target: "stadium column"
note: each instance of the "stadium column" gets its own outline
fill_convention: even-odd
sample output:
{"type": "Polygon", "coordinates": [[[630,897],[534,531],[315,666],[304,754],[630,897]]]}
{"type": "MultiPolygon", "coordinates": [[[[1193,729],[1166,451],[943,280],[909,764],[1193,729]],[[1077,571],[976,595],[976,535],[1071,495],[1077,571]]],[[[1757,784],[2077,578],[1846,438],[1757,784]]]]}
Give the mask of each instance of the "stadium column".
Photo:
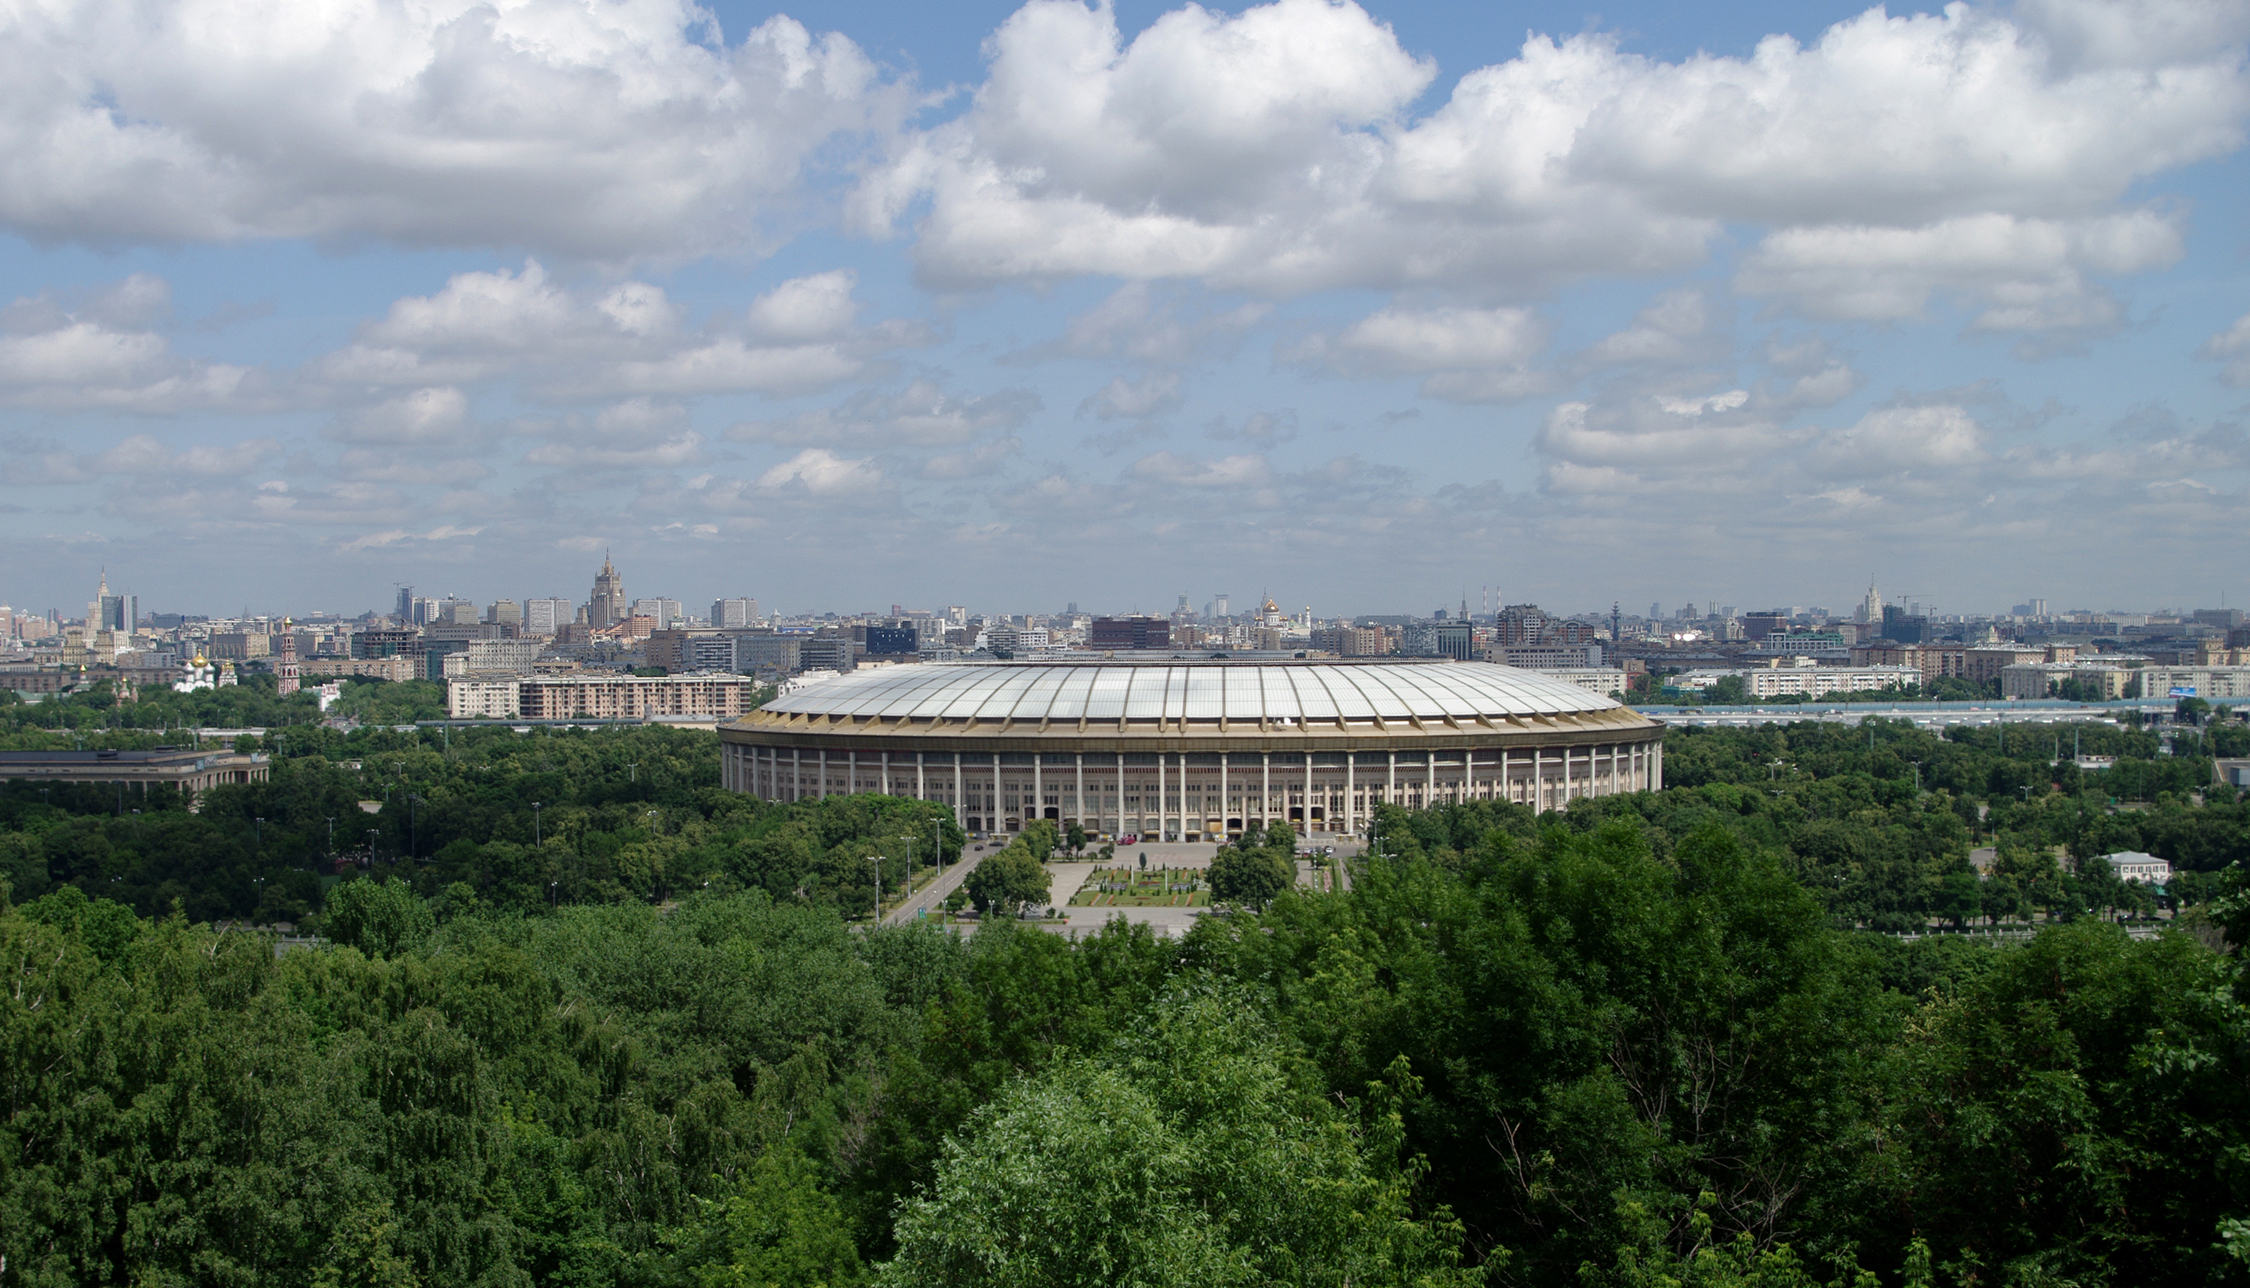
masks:
{"type": "Polygon", "coordinates": [[[991,784],[993,804],[986,809],[988,830],[995,832],[1005,832],[1001,824],[1003,820],[998,812],[1002,807],[1001,757],[999,752],[992,753],[992,780],[991,784]]]}
{"type": "Polygon", "coordinates": [[[847,772],[846,794],[856,794],[856,749],[845,752],[847,772]]]}
{"type": "Polygon", "coordinates": [[[1426,748],[1424,753],[1426,768],[1426,789],[1423,808],[1433,808],[1438,804],[1435,748],[1426,748]]]}
{"type": "Polygon", "coordinates": [[[1397,754],[1394,748],[1388,754],[1388,762],[1385,803],[1397,804],[1397,754]]]}
{"type": "Polygon", "coordinates": [[[879,753],[879,765],[881,776],[881,794],[888,796],[892,793],[889,756],[888,750],[879,753]]]}
{"type": "Polygon", "coordinates": [[[1355,775],[1357,752],[1348,749],[1345,753],[1347,770],[1344,797],[1344,830],[1347,834],[1356,833],[1357,811],[1355,775]]]}
{"type": "Polygon", "coordinates": [[[965,825],[964,772],[960,752],[951,753],[953,768],[954,790],[953,803],[957,823],[965,825]]]}
{"type": "Polygon", "coordinates": [[[916,782],[915,797],[919,800],[928,800],[925,758],[925,753],[918,751],[915,754],[916,782]]]}
{"type": "Polygon", "coordinates": [[[792,801],[802,799],[802,761],[801,748],[792,747],[792,801]]]}
{"type": "Polygon", "coordinates": [[[1121,751],[1116,754],[1116,775],[1118,790],[1120,812],[1114,834],[1123,835],[1122,818],[1126,790],[1124,767],[1124,755],[1121,751]]]}
{"type": "Polygon", "coordinates": [[[1535,814],[1544,811],[1543,748],[1535,745],[1529,796],[1529,803],[1535,814]]]}
{"type": "Polygon", "coordinates": [[[1261,774],[1260,825],[1261,831],[1271,821],[1271,792],[1270,788],[1271,766],[1271,752],[1261,752],[1261,774]]]}
{"type": "Polygon", "coordinates": [[[1157,770],[1155,804],[1158,826],[1156,830],[1159,842],[1165,838],[1165,754],[1160,750],[1156,755],[1157,770]]]}
{"type": "Polygon", "coordinates": [[[1074,814],[1083,829],[1088,818],[1085,802],[1084,753],[1075,753],[1075,783],[1074,814]]]}
{"type": "Polygon", "coordinates": [[[1033,755],[1033,768],[1034,772],[1032,788],[1034,802],[1029,816],[1044,819],[1043,767],[1044,753],[1035,751],[1033,755]]]}
{"type": "Polygon", "coordinates": [[[1225,841],[1227,834],[1229,806],[1228,801],[1229,773],[1229,753],[1222,752],[1219,756],[1219,765],[1218,810],[1221,820],[1220,839],[1225,841]]]}
{"type": "Polygon", "coordinates": [[[1309,836],[1313,823],[1313,766],[1312,753],[1308,750],[1303,753],[1304,763],[1304,780],[1303,833],[1309,836]]]}

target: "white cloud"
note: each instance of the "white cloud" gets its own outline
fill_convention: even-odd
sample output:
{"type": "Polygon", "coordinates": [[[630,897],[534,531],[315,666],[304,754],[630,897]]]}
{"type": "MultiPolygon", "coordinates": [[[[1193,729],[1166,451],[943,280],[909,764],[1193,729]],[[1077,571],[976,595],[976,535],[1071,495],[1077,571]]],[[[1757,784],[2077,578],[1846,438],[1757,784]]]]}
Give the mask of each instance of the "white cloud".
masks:
{"type": "Polygon", "coordinates": [[[91,460],[90,465],[96,473],[164,477],[182,475],[213,477],[239,477],[277,454],[280,446],[269,438],[222,445],[196,444],[176,451],[152,435],[140,434],[129,437],[91,460]]]}
{"type": "Polygon", "coordinates": [[[1519,308],[1476,309],[1454,308],[1410,310],[1393,306],[1367,316],[1332,337],[1320,337],[1307,347],[1308,356],[1324,357],[1331,367],[1356,373],[1398,374],[1521,366],[1545,348],[1548,333],[1542,320],[1531,310],[1519,308]]]}
{"type": "Polygon", "coordinates": [[[2212,337],[2199,352],[2199,357],[2223,363],[2220,375],[2225,384],[2236,387],[2250,386],[2250,315],[2245,315],[2224,332],[2212,337]]]}
{"type": "Polygon", "coordinates": [[[158,415],[198,409],[269,407],[273,400],[252,368],[189,358],[176,353],[167,337],[144,326],[169,314],[169,287],[159,278],[138,274],[93,292],[81,307],[68,308],[49,295],[19,298],[0,312],[0,402],[52,410],[100,410],[158,415]]]}
{"type": "Polygon", "coordinates": [[[842,457],[824,448],[806,448],[791,458],[768,469],[754,482],[757,488],[769,491],[799,491],[819,498],[858,495],[887,486],[882,472],[870,458],[853,459],[842,457]]]}
{"type": "Polygon", "coordinates": [[[554,280],[537,260],[520,270],[458,273],[433,295],[401,298],[381,318],[360,327],[354,343],[313,363],[313,373],[336,384],[370,386],[461,384],[505,378],[518,379],[533,398],[570,401],[626,394],[679,396],[747,392],[786,395],[818,390],[860,376],[881,351],[920,339],[913,327],[895,323],[854,329],[851,272],[829,272],[786,281],[754,301],[741,328],[730,328],[720,319],[698,329],[657,286],[633,280],[598,293],[575,293],[554,280]]]}
{"type": "Polygon", "coordinates": [[[327,432],[330,439],[357,444],[411,445],[425,448],[468,445],[474,440],[463,432],[469,427],[468,400],[459,388],[438,386],[397,393],[343,415],[327,432]]]}
{"type": "Polygon", "coordinates": [[[975,398],[948,394],[933,381],[918,380],[894,394],[863,390],[835,405],[771,422],[744,422],[727,428],[724,436],[735,441],[836,447],[889,448],[957,446],[986,433],[1017,428],[1040,408],[1039,398],[1029,390],[1004,390],[975,398]]]}
{"type": "Polygon", "coordinates": [[[1093,359],[1120,357],[1141,362],[1179,364],[1231,354],[1243,333],[1266,318],[1272,310],[1266,304],[1250,303],[1214,312],[1202,301],[1180,298],[1177,293],[1162,293],[1141,282],[1127,282],[1093,308],[1070,319],[1061,338],[1003,356],[1003,362],[1028,363],[1063,357],[1093,359]]]}
{"type": "Polygon", "coordinates": [[[371,0],[308,0],[280,7],[250,0],[28,0],[0,20],[0,223],[36,241],[118,242],[303,237],[441,245],[527,246],[564,256],[619,259],[759,247],[774,217],[798,203],[807,160],[839,133],[884,127],[904,105],[853,43],[774,16],[731,47],[719,44],[716,20],[685,0],[451,0],[414,6],[371,0]]]}
{"type": "Polygon", "coordinates": [[[1164,451],[1146,456],[1135,462],[1130,471],[1132,477],[1173,486],[1209,489],[1263,488],[1271,479],[1271,468],[1263,454],[1243,454],[1214,459],[1188,457],[1164,451]]]}
{"type": "Polygon", "coordinates": [[[1556,375],[1525,365],[1547,346],[1547,326],[1535,312],[1521,308],[1407,308],[1395,306],[1377,311],[1335,334],[1315,334],[1283,350],[1285,360],[1350,376],[1426,375],[1419,390],[1427,396],[1463,403],[1511,401],[1555,390],[1556,375]]]}
{"type": "Polygon", "coordinates": [[[2121,320],[2116,302],[2085,279],[2088,273],[2120,275],[2169,265],[2184,252],[2183,240],[2173,220],[2146,210],[2079,220],[2030,219],[1995,213],[1962,217],[1922,227],[1823,226],[1775,232],[1750,256],[1736,282],[1747,294],[1785,299],[1807,314],[1822,319],[1893,321],[1921,317],[1933,293],[1957,292],[1982,310],[1971,325],[1983,330],[2110,330],[2121,320]]]}
{"type": "Polygon", "coordinates": [[[1121,376],[1081,403],[1077,414],[1102,420],[1123,419],[1143,419],[1177,410],[1183,405],[1182,376],[1176,372],[1155,372],[1131,382],[1121,376]]]}
{"type": "Polygon", "coordinates": [[[1852,478],[1901,471],[1958,469],[1986,459],[1985,434],[1978,422],[1962,407],[1947,405],[1884,408],[1872,411],[1851,428],[1828,434],[1818,447],[1816,468],[1828,478],[1852,478]]]}
{"type": "Polygon", "coordinates": [[[1602,35],[1527,39],[1517,59],[1466,73],[1440,108],[1419,121],[1403,115],[1433,75],[1355,4],[1282,0],[1228,17],[1197,8],[1174,11],[1127,45],[1106,8],[1033,0],[991,38],[991,74],[967,115],[920,134],[862,188],[857,209],[869,227],[886,228],[921,208],[914,254],[931,280],[965,284],[1095,273],[1136,279],[1197,278],[1217,287],[1283,295],[1340,286],[1522,292],[1576,276],[1648,273],[1693,265],[1727,222],[1773,233],[1744,283],[1822,316],[1909,315],[1946,274],[1967,271],[1989,328],[2101,328],[2108,307],[2084,275],[2140,271],[2176,255],[2177,234],[2161,216],[2109,209],[2136,180],[2238,148],[2250,91],[2240,70],[2241,21],[2211,6],[2167,14],[2158,34],[2090,58],[2061,39],[2081,9],[2049,4],[2032,26],[1960,4],[1939,15],[1892,17],[1879,8],[1832,27],[1810,46],[1772,36],[1745,59],[1699,55],[1673,64],[1625,54],[1602,35]]]}
{"type": "Polygon", "coordinates": [[[551,422],[524,422],[517,429],[542,440],[523,457],[526,464],[571,469],[671,469],[704,460],[703,437],[688,427],[688,411],[677,404],[646,398],[632,398],[603,408],[590,417],[575,415],[551,422]]]}

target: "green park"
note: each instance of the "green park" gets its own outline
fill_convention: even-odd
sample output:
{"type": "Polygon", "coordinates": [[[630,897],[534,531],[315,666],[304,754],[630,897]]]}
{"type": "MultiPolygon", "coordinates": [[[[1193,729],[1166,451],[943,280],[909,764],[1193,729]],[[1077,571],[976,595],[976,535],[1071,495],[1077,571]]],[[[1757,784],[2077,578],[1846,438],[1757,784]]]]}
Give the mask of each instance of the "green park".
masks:
{"type": "Polygon", "coordinates": [[[2214,780],[2214,757],[2250,755],[2250,728],[2214,707],[2162,729],[2098,722],[2061,729],[2114,766],[2087,773],[2045,739],[1893,722],[1667,731],[1665,789],[1582,801],[1546,815],[1499,801],[1380,812],[1377,849],[1347,860],[1348,889],[1308,886],[1283,828],[1222,848],[1200,872],[1104,860],[1073,901],[1082,910],[1188,900],[1203,914],[1177,939],[1118,921],[1074,938],[1006,914],[1041,907],[1071,838],[1037,827],[980,852],[938,805],[868,794],[773,805],[721,788],[712,734],[668,729],[416,729],[428,693],[412,685],[350,684],[343,728],[266,686],[118,703],[94,694],[0,707],[0,747],[145,747],[224,723],[271,763],[268,781],[215,788],[192,813],[175,800],[0,784],[0,1098],[0,1284],[635,1285],[1468,1285],[1687,1286],[2220,1285],[2250,1277],[2250,801],[2214,780]],[[983,914],[975,930],[872,916],[937,877],[983,914]],[[2162,885],[2118,881],[2102,856],[2126,850],[2169,862],[2162,885]]]}

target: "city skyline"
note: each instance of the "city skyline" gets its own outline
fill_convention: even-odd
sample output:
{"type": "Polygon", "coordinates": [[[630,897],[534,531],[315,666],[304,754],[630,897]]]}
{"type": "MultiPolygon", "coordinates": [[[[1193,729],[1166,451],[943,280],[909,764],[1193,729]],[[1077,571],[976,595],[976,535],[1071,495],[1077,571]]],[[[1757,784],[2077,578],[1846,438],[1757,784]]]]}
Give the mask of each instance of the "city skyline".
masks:
{"type": "Polygon", "coordinates": [[[1870,575],[1956,613],[1996,612],[2036,594],[2064,607],[2143,611],[2237,604],[2250,476],[2250,278],[2241,154],[2250,101],[2241,6],[2030,3],[1884,12],[1860,5],[1478,9],[1434,0],[1237,7],[1022,5],[548,3],[461,12],[324,2],[292,7],[284,40],[227,40],[273,17],[226,0],[185,0],[143,24],[96,0],[65,0],[51,25],[16,28],[15,166],[0,187],[0,530],[17,607],[76,611],[103,567],[149,611],[362,612],[403,581],[477,600],[582,594],[607,549],[637,594],[758,597],[769,611],[846,611],[908,599],[1014,613],[1069,601],[1163,613],[1183,586],[1275,591],[1324,613],[1425,613],[1486,585],[1573,613],[1611,602],[1854,603],[1870,575]]]}

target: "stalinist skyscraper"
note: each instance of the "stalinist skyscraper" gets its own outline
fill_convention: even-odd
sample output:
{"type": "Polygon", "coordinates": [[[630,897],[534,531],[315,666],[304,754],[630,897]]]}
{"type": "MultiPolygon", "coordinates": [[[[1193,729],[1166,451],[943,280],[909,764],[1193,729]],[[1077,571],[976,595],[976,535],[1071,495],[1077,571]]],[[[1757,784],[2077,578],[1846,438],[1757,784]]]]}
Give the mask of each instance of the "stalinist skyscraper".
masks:
{"type": "Polygon", "coordinates": [[[587,621],[593,628],[600,629],[614,625],[626,616],[628,608],[621,577],[614,568],[607,552],[601,571],[594,580],[592,593],[587,608],[587,621]]]}

